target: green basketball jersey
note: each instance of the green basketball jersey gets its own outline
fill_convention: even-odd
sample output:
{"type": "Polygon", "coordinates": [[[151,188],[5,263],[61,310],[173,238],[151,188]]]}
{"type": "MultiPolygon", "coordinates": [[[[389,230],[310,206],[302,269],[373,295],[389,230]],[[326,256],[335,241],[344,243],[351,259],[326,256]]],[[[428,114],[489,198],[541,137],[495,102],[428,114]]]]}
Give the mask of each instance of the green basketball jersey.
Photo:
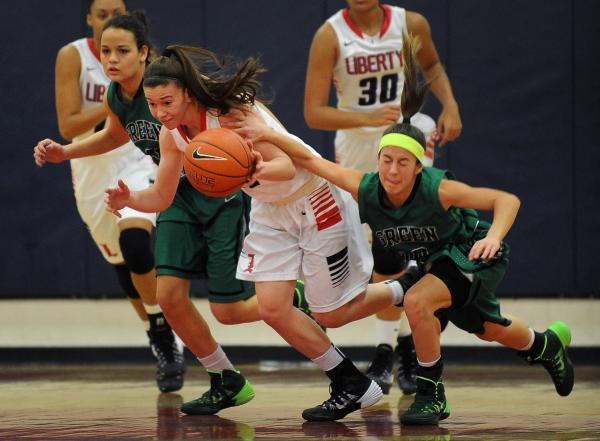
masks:
{"type": "Polygon", "coordinates": [[[359,210],[362,221],[368,223],[373,233],[373,247],[380,248],[404,261],[415,260],[423,262],[433,260],[442,254],[446,254],[457,244],[464,251],[472,245],[472,240],[484,237],[490,225],[479,221],[475,210],[465,210],[452,207],[446,212],[439,201],[438,191],[442,178],[453,178],[450,172],[426,166],[417,178],[413,191],[405,204],[397,208],[388,206],[384,201],[384,191],[378,173],[368,173],[364,175],[359,187],[358,198],[359,210]]]}
{"type": "Polygon", "coordinates": [[[160,159],[159,136],[161,125],[151,114],[143,92],[143,87],[141,83],[132,102],[124,102],[120,97],[118,92],[120,87],[117,83],[111,82],[109,86],[107,94],[108,106],[116,115],[127,132],[130,139],[139,149],[147,155],[151,156],[154,162],[158,164],[160,159]]]}

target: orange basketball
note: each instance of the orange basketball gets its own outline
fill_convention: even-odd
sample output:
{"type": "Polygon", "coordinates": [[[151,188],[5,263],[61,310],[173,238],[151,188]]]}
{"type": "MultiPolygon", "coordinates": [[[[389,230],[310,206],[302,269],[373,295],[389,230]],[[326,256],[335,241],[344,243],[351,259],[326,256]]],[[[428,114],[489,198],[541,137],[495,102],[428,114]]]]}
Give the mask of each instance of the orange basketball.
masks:
{"type": "Polygon", "coordinates": [[[208,129],[195,136],[186,148],[184,162],[184,169],[188,180],[195,189],[208,196],[220,197],[229,195],[239,190],[248,180],[252,173],[253,162],[250,148],[240,135],[231,130],[222,128],[208,129]]]}

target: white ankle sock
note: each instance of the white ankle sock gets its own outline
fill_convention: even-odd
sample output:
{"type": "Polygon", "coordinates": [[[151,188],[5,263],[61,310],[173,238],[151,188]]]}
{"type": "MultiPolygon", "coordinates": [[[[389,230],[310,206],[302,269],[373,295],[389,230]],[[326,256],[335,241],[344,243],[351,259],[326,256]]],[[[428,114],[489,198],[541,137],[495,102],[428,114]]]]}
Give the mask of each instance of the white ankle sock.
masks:
{"type": "Polygon", "coordinates": [[[528,330],[530,334],[530,340],[528,344],[524,347],[518,350],[521,351],[525,351],[529,350],[532,346],[534,342],[535,336],[535,334],[532,328],[529,327],[528,330]]]}
{"type": "Polygon", "coordinates": [[[396,343],[396,336],[398,335],[399,327],[399,322],[396,320],[388,321],[390,320],[384,320],[377,318],[375,323],[376,343],[377,345],[382,344],[388,344],[393,348],[396,343]]]}
{"type": "Polygon", "coordinates": [[[221,370],[226,369],[235,370],[232,364],[219,344],[217,345],[217,349],[211,354],[203,358],[197,357],[198,361],[207,369],[216,370],[221,370]]]}
{"type": "Polygon", "coordinates": [[[326,352],[311,360],[315,363],[324,371],[328,371],[334,368],[340,364],[343,360],[345,358],[343,353],[334,345],[332,344],[330,348],[326,352]]]}
{"type": "Polygon", "coordinates": [[[441,358],[441,354],[439,357],[434,360],[430,362],[421,362],[421,361],[417,359],[418,364],[423,367],[431,367],[435,365],[441,358]]]}
{"type": "Polygon", "coordinates": [[[387,280],[383,282],[389,286],[392,292],[392,304],[395,305],[401,304],[403,300],[404,294],[404,290],[400,283],[396,280],[387,280]]]}
{"type": "Polygon", "coordinates": [[[158,304],[154,305],[152,305],[144,304],[144,309],[145,309],[147,314],[157,314],[163,312],[158,304]]]}
{"type": "Polygon", "coordinates": [[[412,331],[410,327],[409,322],[406,316],[406,314],[403,314],[399,322],[399,327],[398,336],[400,337],[404,337],[408,336],[412,334],[412,331]]]}

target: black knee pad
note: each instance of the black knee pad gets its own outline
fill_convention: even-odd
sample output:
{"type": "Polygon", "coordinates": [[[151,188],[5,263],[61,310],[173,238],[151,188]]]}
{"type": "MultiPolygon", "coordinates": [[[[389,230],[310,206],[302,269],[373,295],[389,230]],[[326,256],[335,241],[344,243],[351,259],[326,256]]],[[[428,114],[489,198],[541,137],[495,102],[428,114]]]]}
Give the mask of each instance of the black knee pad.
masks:
{"type": "Polygon", "coordinates": [[[136,274],[144,274],[152,270],[155,264],[151,241],[150,233],[144,229],[140,228],[129,228],[121,231],[119,238],[120,249],[126,264],[130,271],[136,274]]]}
{"type": "Polygon", "coordinates": [[[117,277],[120,285],[125,292],[128,298],[136,299],[140,298],[138,293],[134,286],[132,281],[130,272],[127,266],[123,264],[119,265],[113,265],[114,268],[117,274],[117,277]]]}

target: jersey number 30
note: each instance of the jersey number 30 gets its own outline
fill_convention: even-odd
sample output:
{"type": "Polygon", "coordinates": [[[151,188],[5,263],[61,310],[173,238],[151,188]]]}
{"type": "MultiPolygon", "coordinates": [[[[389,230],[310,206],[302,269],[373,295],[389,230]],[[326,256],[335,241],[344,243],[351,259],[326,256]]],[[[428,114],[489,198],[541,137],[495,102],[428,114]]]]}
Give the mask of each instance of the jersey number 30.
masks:
{"type": "MultiPolygon", "coordinates": [[[[372,105],[377,103],[378,77],[369,77],[361,80],[359,84],[362,89],[361,91],[362,95],[359,99],[358,104],[362,106],[372,105]]],[[[379,96],[379,102],[382,103],[388,102],[396,100],[397,96],[398,74],[388,74],[381,77],[381,84],[379,96]]]]}

